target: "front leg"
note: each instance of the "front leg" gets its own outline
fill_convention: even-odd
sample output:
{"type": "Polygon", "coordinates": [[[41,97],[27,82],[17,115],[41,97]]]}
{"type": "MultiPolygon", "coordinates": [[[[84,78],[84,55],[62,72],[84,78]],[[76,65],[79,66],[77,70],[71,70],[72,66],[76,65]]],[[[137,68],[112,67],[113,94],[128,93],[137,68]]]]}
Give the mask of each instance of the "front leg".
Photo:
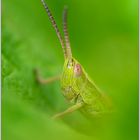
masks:
{"type": "Polygon", "coordinates": [[[74,112],[74,111],[79,109],[79,108],[83,107],[84,103],[82,102],[80,102],[70,107],[66,110],[53,116],[52,118],[55,119],[61,117],[62,117],[67,114],[74,112]]]}
{"type": "Polygon", "coordinates": [[[60,79],[60,75],[58,76],[56,76],[45,79],[41,77],[38,70],[36,69],[34,70],[36,81],[41,84],[47,84],[55,81],[60,79]]]}

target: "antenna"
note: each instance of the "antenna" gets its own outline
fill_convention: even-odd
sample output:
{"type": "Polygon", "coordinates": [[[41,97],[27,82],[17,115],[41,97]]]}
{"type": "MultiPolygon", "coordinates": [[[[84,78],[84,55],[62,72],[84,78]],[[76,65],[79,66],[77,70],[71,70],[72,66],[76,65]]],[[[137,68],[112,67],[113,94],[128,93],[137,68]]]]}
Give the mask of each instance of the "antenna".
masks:
{"type": "Polygon", "coordinates": [[[67,11],[68,11],[66,6],[64,7],[63,16],[63,27],[64,35],[66,46],[67,56],[70,58],[72,58],[72,56],[70,44],[68,32],[67,23],[67,11]]]}
{"type": "Polygon", "coordinates": [[[65,45],[62,37],[56,23],[52,15],[50,9],[49,11],[48,5],[44,2],[46,1],[42,0],[41,1],[44,7],[45,8],[51,22],[53,27],[54,27],[55,30],[61,44],[63,51],[65,59],[66,58],[66,54],[65,45]]]}

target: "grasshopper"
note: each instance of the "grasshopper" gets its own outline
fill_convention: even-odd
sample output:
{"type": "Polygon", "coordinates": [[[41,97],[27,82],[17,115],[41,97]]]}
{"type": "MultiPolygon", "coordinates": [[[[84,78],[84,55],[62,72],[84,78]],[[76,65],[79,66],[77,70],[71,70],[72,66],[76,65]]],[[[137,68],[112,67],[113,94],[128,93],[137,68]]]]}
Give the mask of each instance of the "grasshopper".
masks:
{"type": "Polygon", "coordinates": [[[63,16],[63,25],[64,37],[64,41],[61,35],[57,25],[52,15],[52,14],[44,0],[41,0],[51,22],[53,27],[55,30],[62,47],[65,63],[64,61],[63,71],[61,75],[62,76],[58,76],[46,79],[46,80],[41,77],[40,76],[38,72],[36,70],[36,77],[38,82],[44,84],[45,84],[58,80],[60,80],[61,84],[61,88],[63,92],[64,97],[73,104],[73,105],[64,111],[53,116],[53,118],[56,118],[61,117],[69,113],[79,110],[84,113],[93,116],[100,115],[104,113],[109,111],[110,105],[110,101],[109,101],[107,96],[100,91],[100,90],[91,79],[86,72],[82,66],[72,55],[69,38],[68,34],[67,21],[67,10],[66,6],[64,9],[63,16]]]}

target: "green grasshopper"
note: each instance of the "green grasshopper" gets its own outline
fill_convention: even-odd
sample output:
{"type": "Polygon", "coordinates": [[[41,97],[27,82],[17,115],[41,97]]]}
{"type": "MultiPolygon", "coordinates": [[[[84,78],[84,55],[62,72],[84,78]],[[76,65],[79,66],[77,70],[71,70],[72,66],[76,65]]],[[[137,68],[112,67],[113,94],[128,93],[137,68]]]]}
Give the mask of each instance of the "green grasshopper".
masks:
{"type": "Polygon", "coordinates": [[[44,0],[41,0],[45,9],[54,28],[61,44],[63,50],[65,62],[64,61],[63,71],[61,76],[58,76],[47,79],[43,79],[39,76],[38,71],[36,74],[38,82],[44,84],[52,82],[56,80],[60,80],[61,82],[61,88],[63,92],[64,97],[73,104],[73,105],[66,110],[53,116],[53,118],[57,118],[65,115],[74,111],[79,110],[84,113],[93,116],[100,115],[104,113],[109,111],[110,105],[110,101],[109,103],[108,97],[105,96],[90,78],[82,66],[72,55],[70,44],[67,27],[67,8],[64,8],[63,17],[63,27],[65,43],[62,37],[55,21],[47,5],[44,0]]]}

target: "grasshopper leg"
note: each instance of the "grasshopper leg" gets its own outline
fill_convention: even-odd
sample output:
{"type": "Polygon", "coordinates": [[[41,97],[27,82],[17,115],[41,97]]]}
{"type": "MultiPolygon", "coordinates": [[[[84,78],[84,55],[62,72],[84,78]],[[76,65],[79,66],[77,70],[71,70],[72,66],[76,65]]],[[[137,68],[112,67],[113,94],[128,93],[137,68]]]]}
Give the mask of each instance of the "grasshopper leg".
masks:
{"type": "Polygon", "coordinates": [[[41,84],[47,84],[55,81],[60,79],[60,75],[58,76],[56,76],[45,79],[41,77],[38,70],[36,69],[34,70],[36,81],[41,84]]]}
{"type": "Polygon", "coordinates": [[[84,103],[82,102],[80,102],[70,107],[64,111],[57,114],[52,117],[54,119],[62,117],[67,114],[71,113],[77,110],[82,107],[83,107],[84,103]]]}

